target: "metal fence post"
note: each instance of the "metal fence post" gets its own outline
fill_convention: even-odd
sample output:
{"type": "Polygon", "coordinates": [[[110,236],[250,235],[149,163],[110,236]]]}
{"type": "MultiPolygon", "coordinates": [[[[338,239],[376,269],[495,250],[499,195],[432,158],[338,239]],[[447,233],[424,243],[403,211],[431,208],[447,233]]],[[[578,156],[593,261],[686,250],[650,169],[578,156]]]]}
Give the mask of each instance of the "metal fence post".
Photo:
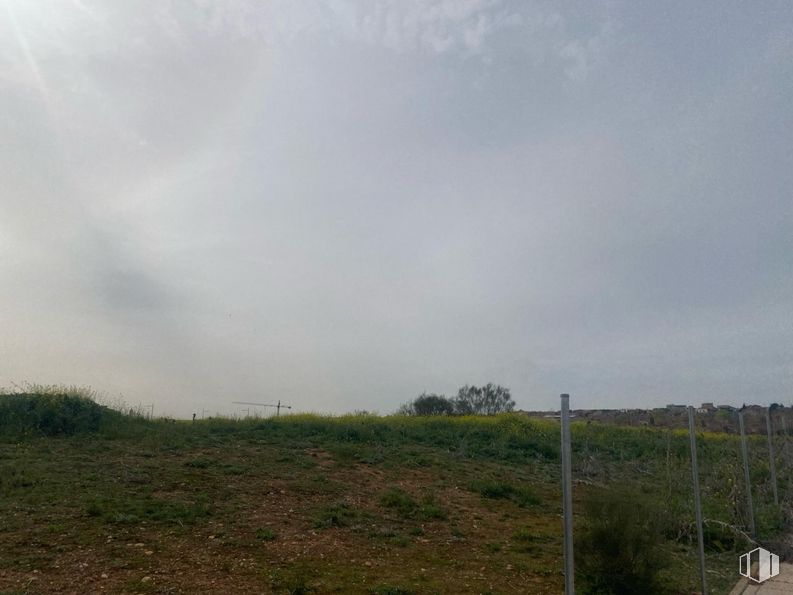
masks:
{"type": "Polygon", "coordinates": [[[574,595],[573,527],[572,504],[571,446],[569,420],[569,394],[561,394],[561,438],[562,472],[563,509],[564,527],[564,561],[565,595],[574,595]]]}
{"type": "Polygon", "coordinates": [[[773,436],[772,426],[770,414],[770,408],[766,408],[766,419],[770,469],[773,494],[775,505],[779,505],[777,484],[775,462],[775,455],[772,436],[773,436]]]}
{"type": "Polygon", "coordinates": [[[739,411],[738,415],[741,440],[741,446],[745,480],[750,534],[752,538],[756,538],[756,531],[753,508],[752,498],[747,449],[745,430],[744,425],[743,412],[739,411]]]}
{"type": "Polygon", "coordinates": [[[695,517],[697,529],[702,594],[707,595],[707,590],[705,564],[704,543],[702,524],[702,517],[700,495],[696,439],[694,421],[694,410],[692,406],[688,406],[688,412],[692,473],[695,513],[695,517]]]}

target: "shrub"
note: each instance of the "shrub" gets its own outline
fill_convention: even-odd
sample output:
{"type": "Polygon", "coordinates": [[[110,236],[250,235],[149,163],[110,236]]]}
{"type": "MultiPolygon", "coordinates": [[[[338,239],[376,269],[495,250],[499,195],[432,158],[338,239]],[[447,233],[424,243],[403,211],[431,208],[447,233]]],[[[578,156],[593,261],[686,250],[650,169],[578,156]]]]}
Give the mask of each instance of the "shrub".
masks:
{"type": "Polygon", "coordinates": [[[415,591],[402,587],[398,586],[386,585],[381,585],[374,588],[371,592],[372,595],[412,595],[415,591]]]}
{"type": "Polygon", "coordinates": [[[477,480],[472,482],[469,486],[470,490],[481,494],[484,498],[495,499],[503,499],[512,500],[522,507],[539,504],[541,503],[541,499],[535,495],[533,491],[526,487],[518,486],[502,481],[486,480],[477,480]]]}
{"type": "Polygon", "coordinates": [[[380,504],[385,507],[395,509],[401,516],[408,517],[413,516],[418,508],[418,504],[411,495],[398,488],[390,488],[380,496],[380,504]]]}
{"type": "Polygon", "coordinates": [[[315,518],[314,525],[317,528],[346,527],[361,519],[361,512],[342,501],[327,506],[320,510],[315,518]]]}
{"type": "Polygon", "coordinates": [[[205,458],[197,458],[184,462],[184,466],[191,468],[200,469],[206,469],[213,465],[217,464],[216,460],[205,458]]]}
{"type": "Polygon", "coordinates": [[[636,494],[628,492],[610,492],[603,490],[592,494],[585,504],[585,520],[583,525],[576,533],[576,569],[579,577],[589,593],[622,595],[638,593],[651,594],[665,593],[664,587],[660,583],[659,574],[669,563],[663,547],[664,540],[659,521],[662,515],[636,494]]]}
{"type": "Polygon", "coordinates": [[[256,539],[264,541],[271,541],[276,539],[277,535],[272,529],[268,528],[258,528],[255,535],[256,539]]]}
{"type": "Polygon", "coordinates": [[[0,396],[0,433],[23,435],[32,434],[47,436],[67,436],[82,432],[94,432],[98,430],[104,416],[120,417],[119,413],[110,410],[83,396],[68,394],[12,394],[0,396]]]}
{"type": "Polygon", "coordinates": [[[385,507],[394,509],[401,516],[405,518],[419,518],[425,520],[445,519],[447,515],[445,511],[436,503],[432,495],[427,495],[420,504],[409,494],[398,488],[391,488],[383,493],[380,498],[380,504],[385,507]]]}
{"type": "Polygon", "coordinates": [[[442,520],[447,518],[447,513],[440,505],[436,503],[433,497],[429,494],[424,500],[418,511],[418,517],[425,520],[442,520]]]}
{"type": "Polygon", "coordinates": [[[515,531],[512,535],[513,544],[512,549],[519,552],[526,553],[536,553],[543,550],[553,539],[545,535],[538,534],[533,528],[523,527],[515,531]]]}

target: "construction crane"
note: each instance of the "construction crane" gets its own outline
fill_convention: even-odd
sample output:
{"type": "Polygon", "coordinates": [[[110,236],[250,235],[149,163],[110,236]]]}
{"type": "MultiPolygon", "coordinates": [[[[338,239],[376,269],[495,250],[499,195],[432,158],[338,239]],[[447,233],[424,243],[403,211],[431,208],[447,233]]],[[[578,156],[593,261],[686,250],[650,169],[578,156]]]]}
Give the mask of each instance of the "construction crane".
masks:
{"type": "Polygon", "coordinates": [[[278,400],[277,404],[269,404],[249,402],[241,402],[235,401],[231,403],[235,404],[239,404],[250,405],[260,407],[269,407],[276,408],[276,416],[278,417],[280,414],[280,409],[282,408],[291,410],[292,406],[282,405],[280,400],[278,400]]]}

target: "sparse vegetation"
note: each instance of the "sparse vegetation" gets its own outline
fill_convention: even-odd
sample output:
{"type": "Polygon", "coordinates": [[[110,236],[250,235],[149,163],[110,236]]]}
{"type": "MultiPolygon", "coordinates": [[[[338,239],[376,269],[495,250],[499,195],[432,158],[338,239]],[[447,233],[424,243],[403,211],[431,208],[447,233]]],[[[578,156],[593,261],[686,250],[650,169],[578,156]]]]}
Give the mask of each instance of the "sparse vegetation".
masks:
{"type": "Polygon", "coordinates": [[[517,486],[510,483],[501,481],[475,480],[470,483],[470,489],[486,498],[512,500],[522,507],[540,504],[541,500],[531,489],[524,486],[517,486]]]}
{"type": "Polygon", "coordinates": [[[421,503],[417,501],[410,495],[398,488],[390,488],[380,496],[380,501],[381,506],[394,510],[400,516],[408,519],[417,518],[424,520],[442,519],[446,518],[446,513],[435,501],[431,495],[426,495],[421,503]]]}
{"type": "Polygon", "coordinates": [[[576,546],[577,558],[576,566],[577,574],[582,580],[585,592],[595,594],[631,595],[636,593],[657,594],[675,592],[661,579],[661,571],[669,565],[670,559],[664,547],[662,521],[666,511],[648,504],[648,499],[630,491],[616,490],[599,490],[589,495],[585,508],[585,520],[577,534],[576,546]]]}
{"type": "Polygon", "coordinates": [[[274,541],[277,537],[277,533],[270,528],[259,528],[256,532],[256,539],[263,541],[274,541]]]}
{"type": "MultiPolygon", "coordinates": [[[[75,432],[47,434],[23,416],[6,417],[0,433],[0,541],[0,591],[14,589],[33,575],[66,586],[75,581],[74,555],[91,548],[90,564],[78,573],[89,590],[103,584],[106,592],[160,590],[212,590],[203,581],[212,576],[233,591],[392,593],[463,592],[482,575],[494,593],[517,592],[528,580],[553,593],[561,589],[561,527],[559,519],[558,423],[511,414],[492,416],[283,416],[279,419],[164,423],[89,403],[99,414],[98,423],[75,425],[75,432]]],[[[632,572],[681,593],[696,589],[697,568],[689,481],[688,442],[686,432],[577,423],[573,425],[574,475],[585,481],[575,486],[580,551],[593,548],[592,560],[608,557],[609,542],[594,535],[609,534],[640,543],[650,533],[659,548],[648,561],[634,564],[632,572]],[[648,528],[615,511],[658,510],[663,524],[648,528]],[[613,488],[631,485],[630,507],[613,488]],[[602,524],[590,520],[599,505],[606,511],[602,524]],[[672,558],[675,572],[652,562],[672,558]]],[[[738,444],[735,436],[703,433],[699,442],[709,575],[718,590],[733,583],[735,551],[745,547],[740,531],[745,515],[738,444]]],[[[765,438],[750,438],[759,534],[763,540],[778,535],[790,520],[773,507],[767,480],[765,438]]],[[[53,419],[70,410],[68,390],[62,399],[45,393],[34,407],[55,407],[53,419]]],[[[580,585],[604,590],[597,566],[587,567],[580,555],[580,585]]],[[[782,498],[791,495],[790,470],[782,453],[777,467],[782,498]]],[[[13,409],[28,401],[0,396],[0,405],[13,409]]]]}
{"type": "Polygon", "coordinates": [[[348,527],[361,519],[363,513],[352,506],[345,502],[341,501],[326,506],[319,510],[315,518],[314,525],[317,528],[348,527]]]}

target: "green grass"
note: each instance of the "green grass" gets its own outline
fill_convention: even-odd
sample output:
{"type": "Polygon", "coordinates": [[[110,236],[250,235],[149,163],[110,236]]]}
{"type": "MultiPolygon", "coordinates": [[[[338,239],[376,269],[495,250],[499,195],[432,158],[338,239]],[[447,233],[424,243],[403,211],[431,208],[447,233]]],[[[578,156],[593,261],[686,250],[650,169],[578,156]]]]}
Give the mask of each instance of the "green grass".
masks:
{"type": "MultiPolygon", "coordinates": [[[[477,584],[480,567],[492,592],[507,593],[529,580],[558,592],[561,549],[558,423],[513,414],[493,417],[404,417],[295,415],[263,420],[217,419],[171,423],[125,414],[92,401],[91,394],[61,389],[0,397],[0,543],[0,569],[23,582],[35,569],[67,584],[83,576],[60,560],[85,549],[95,551],[110,572],[106,592],[149,589],[201,591],[207,585],[191,585],[193,566],[242,591],[389,593],[464,592],[467,584],[477,584]],[[141,586],[141,577],[159,568],[157,583],[141,586]],[[140,573],[114,583],[113,572],[140,573]],[[157,556],[142,552],[150,546],[157,556]]],[[[696,589],[697,577],[687,432],[574,423],[572,428],[574,478],[584,480],[573,487],[578,521],[595,487],[607,490],[630,484],[639,500],[662,512],[664,547],[678,569],[663,576],[679,593],[696,589]]],[[[741,528],[746,522],[739,443],[734,435],[705,434],[698,435],[701,484],[708,562],[715,587],[726,591],[735,580],[735,558],[746,543],[717,521],[741,528]]],[[[771,500],[765,437],[749,438],[758,532],[762,541],[779,537],[790,523],[771,500]]],[[[789,462],[780,453],[777,465],[780,499],[788,502],[793,494],[789,462]]],[[[18,587],[0,576],[0,593],[18,587]]]]}
{"type": "Polygon", "coordinates": [[[259,528],[256,532],[256,539],[263,541],[271,541],[276,540],[277,536],[276,532],[269,528],[259,528]]]}
{"type": "Polygon", "coordinates": [[[485,498],[511,500],[517,503],[519,506],[524,507],[540,504],[542,501],[531,489],[525,486],[517,486],[508,482],[491,480],[475,480],[468,485],[471,490],[480,494],[485,498]]]}
{"type": "Polygon", "coordinates": [[[407,588],[397,586],[389,585],[381,585],[374,588],[371,592],[372,595],[413,595],[415,592],[407,588]]]}
{"type": "Polygon", "coordinates": [[[447,518],[447,514],[431,495],[425,495],[420,503],[409,494],[398,488],[391,487],[381,495],[379,501],[381,506],[392,510],[405,519],[437,520],[447,518]]]}
{"type": "Polygon", "coordinates": [[[364,513],[358,509],[345,502],[341,501],[325,506],[318,510],[314,518],[314,528],[347,527],[358,523],[364,518],[364,513]]]}

